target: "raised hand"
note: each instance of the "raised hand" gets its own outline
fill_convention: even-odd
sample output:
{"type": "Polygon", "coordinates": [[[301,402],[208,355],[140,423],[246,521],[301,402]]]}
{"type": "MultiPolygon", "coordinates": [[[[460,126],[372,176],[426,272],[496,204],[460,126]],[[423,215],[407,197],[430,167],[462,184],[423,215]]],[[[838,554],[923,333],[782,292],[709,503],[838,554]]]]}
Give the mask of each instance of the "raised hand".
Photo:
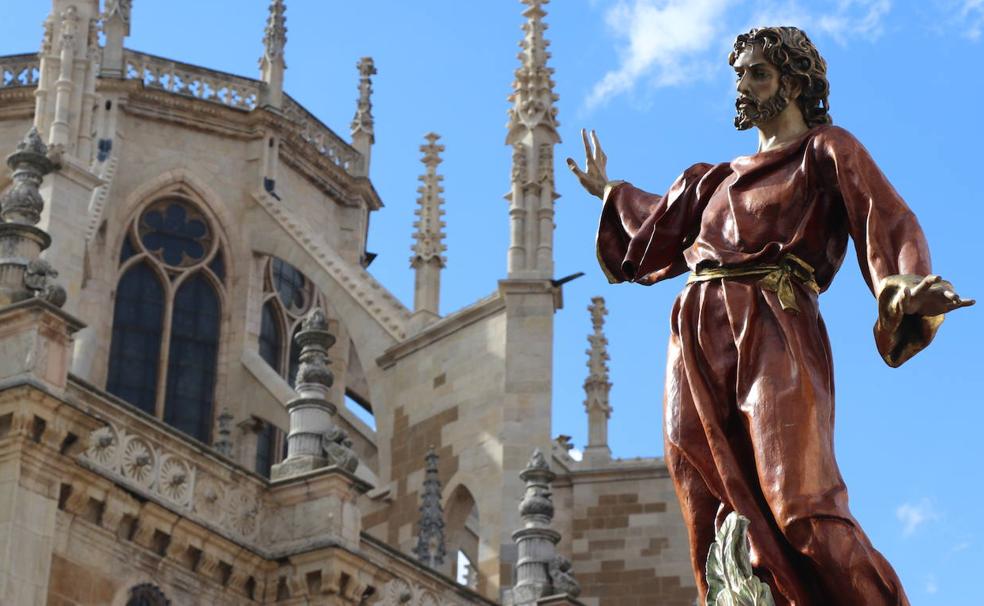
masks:
{"type": "Polygon", "coordinates": [[[944,280],[938,275],[927,275],[913,288],[905,287],[900,294],[898,300],[899,309],[904,314],[916,314],[924,316],[931,316],[938,315],[975,304],[975,300],[971,299],[964,300],[956,293],[952,284],[944,280]]]}
{"type": "Polygon", "coordinates": [[[599,198],[603,198],[605,187],[609,181],[606,173],[607,157],[601,147],[600,143],[594,130],[591,131],[591,139],[590,143],[586,130],[582,128],[581,133],[585,149],[586,161],[585,170],[581,170],[572,158],[567,157],[567,164],[584,188],[591,194],[599,198]]]}

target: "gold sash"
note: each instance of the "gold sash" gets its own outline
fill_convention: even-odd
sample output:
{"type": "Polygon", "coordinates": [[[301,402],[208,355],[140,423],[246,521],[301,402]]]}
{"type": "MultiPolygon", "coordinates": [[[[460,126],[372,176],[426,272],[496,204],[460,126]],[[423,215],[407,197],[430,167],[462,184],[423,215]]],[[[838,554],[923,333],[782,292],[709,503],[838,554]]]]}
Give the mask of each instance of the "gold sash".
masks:
{"type": "Polygon", "coordinates": [[[776,293],[784,311],[799,311],[791,278],[795,279],[816,293],[821,291],[814,278],[814,268],[809,264],[795,255],[788,253],[780,259],[779,264],[750,264],[733,267],[718,267],[704,268],[690,274],[686,284],[722,279],[760,275],[764,276],[758,283],[761,288],[776,293]]]}

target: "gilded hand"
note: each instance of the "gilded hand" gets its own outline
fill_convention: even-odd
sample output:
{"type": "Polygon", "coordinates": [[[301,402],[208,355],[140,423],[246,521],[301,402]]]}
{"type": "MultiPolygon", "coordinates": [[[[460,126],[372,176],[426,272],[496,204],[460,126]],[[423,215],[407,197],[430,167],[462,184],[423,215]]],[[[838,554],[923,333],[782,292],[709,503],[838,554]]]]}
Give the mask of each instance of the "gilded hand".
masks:
{"type": "Polygon", "coordinates": [[[904,314],[914,314],[924,316],[931,316],[940,315],[962,307],[967,307],[974,304],[976,300],[970,299],[964,300],[955,292],[952,284],[944,280],[938,275],[926,275],[914,288],[904,287],[897,299],[898,309],[904,314]]]}
{"type": "Polygon", "coordinates": [[[586,160],[585,170],[581,170],[573,159],[568,156],[567,161],[568,166],[578,179],[583,187],[591,194],[599,198],[603,198],[608,179],[606,171],[607,157],[603,151],[595,131],[591,130],[591,139],[589,143],[588,134],[584,128],[581,132],[585,148],[586,160]]]}

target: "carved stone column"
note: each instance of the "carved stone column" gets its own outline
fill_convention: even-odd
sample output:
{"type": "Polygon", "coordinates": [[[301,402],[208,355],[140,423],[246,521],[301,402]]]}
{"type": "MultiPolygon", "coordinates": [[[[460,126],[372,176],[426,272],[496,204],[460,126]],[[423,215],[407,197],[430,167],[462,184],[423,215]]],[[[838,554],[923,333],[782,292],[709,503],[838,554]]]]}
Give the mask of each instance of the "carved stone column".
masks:
{"type": "Polygon", "coordinates": [[[58,274],[49,264],[39,258],[41,252],[51,244],[51,237],[37,226],[44,208],[44,202],[39,190],[44,176],[53,171],[56,165],[47,157],[47,148],[41,139],[36,128],[32,127],[27,135],[7,159],[7,163],[13,172],[13,186],[0,200],[0,217],[4,222],[0,224],[0,305],[9,304],[38,296],[59,307],[65,303],[65,290],[49,281],[58,274]]]}
{"type": "Polygon", "coordinates": [[[330,465],[337,465],[353,473],[359,461],[350,449],[351,444],[346,433],[334,424],[333,418],[337,411],[336,405],[329,401],[330,390],[335,378],[329,367],[328,349],[335,343],[335,338],[328,329],[328,323],[324,313],[320,308],[314,308],[302,323],[302,328],[295,337],[296,343],[301,347],[300,362],[295,382],[298,396],[286,404],[291,422],[288,437],[288,455],[285,461],[273,467],[272,478],[278,479],[330,465]]]}
{"type": "Polygon", "coordinates": [[[524,527],[513,533],[513,539],[518,545],[518,558],[515,570],[515,584],[505,603],[515,606],[538,604],[541,598],[566,594],[572,599],[581,591],[570,570],[571,566],[569,561],[557,555],[555,548],[562,535],[550,527],[554,513],[550,484],[556,476],[551,470],[542,452],[537,448],[520,477],[526,484],[526,492],[519,509],[524,527]]]}
{"type": "Polygon", "coordinates": [[[105,43],[102,53],[102,60],[100,68],[100,77],[122,79],[125,75],[125,68],[123,54],[125,38],[130,35],[131,4],[133,0],[107,0],[103,17],[103,25],[105,36],[105,43]]]}
{"type": "Polygon", "coordinates": [[[411,331],[415,332],[439,318],[439,303],[441,270],[445,267],[446,259],[443,252],[447,249],[443,241],[445,222],[441,219],[444,214],[441,182],[444,178],[437,173],[437,167],[442,161],[440,154],[444,149],[444,145],[437,143],[441,136],[429,132],[426,136],[427,143],[419,148],[424,154],[422,161],[426,168],[425,174],[419,177],[421,185],[418,189],[420,195],[415,213],[418,217],[415,223],[414,241],[410,263],[415,272],[414,311],[411,321],[411,331]]]}
{"type": "Polygon", "coordinates": [[[287,38],[286,18],[285,14],[286,8],[283,0],[272,0],[269,9],[269,13],[263,41],[264,45],[264,53],[260,60],[261,78],[263,85],[260,101],[260,105],[280,109],[283,104],[283,88],[286,66],[284,57],[287,38]]]}

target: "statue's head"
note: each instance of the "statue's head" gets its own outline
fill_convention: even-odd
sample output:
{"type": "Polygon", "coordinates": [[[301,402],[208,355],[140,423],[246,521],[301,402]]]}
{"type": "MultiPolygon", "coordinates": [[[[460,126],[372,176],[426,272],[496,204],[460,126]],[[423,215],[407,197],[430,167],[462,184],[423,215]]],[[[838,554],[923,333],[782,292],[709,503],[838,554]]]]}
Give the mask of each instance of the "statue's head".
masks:
{"type": "Polygon", "coordinates": [[[729,55],[729,64],[734,67],[738,75],[738,98],[736,102],[738,113],[735,119],[736,128],[744,130],[778,116],[794,100],[808,127],[831,123],[828,104],[829,84],[826,75],[826,63],[814,45],[803,31],[794,27],[762,27],[737,36],[733,50],[729,55]]]}

